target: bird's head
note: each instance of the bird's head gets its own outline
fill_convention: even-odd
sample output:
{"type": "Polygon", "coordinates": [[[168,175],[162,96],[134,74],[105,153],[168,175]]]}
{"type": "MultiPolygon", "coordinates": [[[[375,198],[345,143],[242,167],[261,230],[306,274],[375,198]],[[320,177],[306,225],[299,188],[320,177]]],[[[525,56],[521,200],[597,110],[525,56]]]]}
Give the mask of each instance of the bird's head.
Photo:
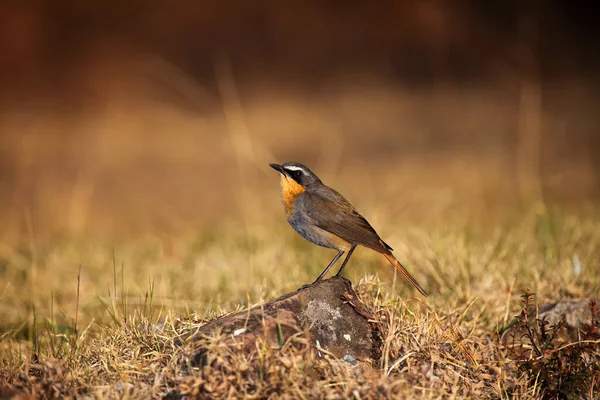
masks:
{"type": "Polygon", "coordinates": [[[289,162],[281,165],[275,164],[270,164],[270,166],[279,172],[281,177],[280,182],[282,198],[288,218],[292,215],[294,208],[294,204],[296,197],[306,191],[307,188],[321,183],[320,179],[309,169],[305,166],[298,163],[289,162]]]}
{"type": "Polygon", "coordinates": [[[307,167],[301,164],[293,162],[288,162],[281,165],[275,164],[268,164],[274,169],[280,173],[282,177],[282,186],[284,182],[292,185],[296,184],[306,188],[312,185],[321,183],[321,180],[307,167]]]}

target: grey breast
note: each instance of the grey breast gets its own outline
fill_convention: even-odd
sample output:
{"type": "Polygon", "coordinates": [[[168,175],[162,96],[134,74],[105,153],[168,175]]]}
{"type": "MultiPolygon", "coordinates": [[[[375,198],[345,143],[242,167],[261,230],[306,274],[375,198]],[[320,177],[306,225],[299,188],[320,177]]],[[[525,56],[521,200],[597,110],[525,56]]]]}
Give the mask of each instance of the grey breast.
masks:
{"type": "Polygon", "coordinates": [[[295,231],[305,239],[320,246],[331,248],[336,248],[336,244],[331,242],[331,238],[330,234],[320,228],[316,225],[316,221],[310,218],[309,213],[306,209],[308,203],[304,193],[297,195],[294,206],[294,211],[288,219],[288,221],[295,231]]]}

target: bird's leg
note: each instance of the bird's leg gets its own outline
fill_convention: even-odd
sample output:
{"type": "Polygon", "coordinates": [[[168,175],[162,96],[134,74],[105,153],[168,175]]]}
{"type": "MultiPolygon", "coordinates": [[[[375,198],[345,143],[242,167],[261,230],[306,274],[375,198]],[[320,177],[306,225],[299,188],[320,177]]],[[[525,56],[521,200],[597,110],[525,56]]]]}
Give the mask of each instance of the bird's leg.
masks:
{"type": "Polygon", "coordinates": [[[313,285],[317,283],[322,280],[322,279],[326,274],[339,258],[343,255],[344,251],[343,250],[339,250],[339,251],[329,264],[319,276],[311,285],[313,285]]]}
{"type": "Polygon", "coordinates": [[[348,253],[341,267],[335,276],[338,277],[340,276],[342,272],[350,258],[353,252],[356,247],[356,244],[353,244],[348,253]]]}

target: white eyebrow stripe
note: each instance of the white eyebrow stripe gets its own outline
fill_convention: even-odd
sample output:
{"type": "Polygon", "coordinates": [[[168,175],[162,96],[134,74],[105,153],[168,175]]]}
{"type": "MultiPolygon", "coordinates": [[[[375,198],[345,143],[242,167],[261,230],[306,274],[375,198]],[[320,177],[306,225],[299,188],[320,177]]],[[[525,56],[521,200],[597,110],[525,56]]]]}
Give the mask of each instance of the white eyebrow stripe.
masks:
{"type": "Polygon", "coordinates": [[[301,172],[305,173],[307,172],[303,169],[305,168],[294,166],[285,166],[284,169],[294,171],[303,171],[301,172]]]}

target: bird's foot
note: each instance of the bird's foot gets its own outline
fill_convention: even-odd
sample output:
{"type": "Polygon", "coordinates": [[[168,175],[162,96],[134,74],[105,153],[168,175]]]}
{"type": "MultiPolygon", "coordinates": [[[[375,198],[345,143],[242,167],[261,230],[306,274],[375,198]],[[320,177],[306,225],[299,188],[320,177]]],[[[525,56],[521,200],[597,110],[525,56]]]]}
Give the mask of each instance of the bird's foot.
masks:
{"type": "Polygon", "coordinates": [[[313,286],[316,282],[310,284],[306,284],[300,287],[297,291],[301,291],[302,290],[307,289],[313,286]]]}

